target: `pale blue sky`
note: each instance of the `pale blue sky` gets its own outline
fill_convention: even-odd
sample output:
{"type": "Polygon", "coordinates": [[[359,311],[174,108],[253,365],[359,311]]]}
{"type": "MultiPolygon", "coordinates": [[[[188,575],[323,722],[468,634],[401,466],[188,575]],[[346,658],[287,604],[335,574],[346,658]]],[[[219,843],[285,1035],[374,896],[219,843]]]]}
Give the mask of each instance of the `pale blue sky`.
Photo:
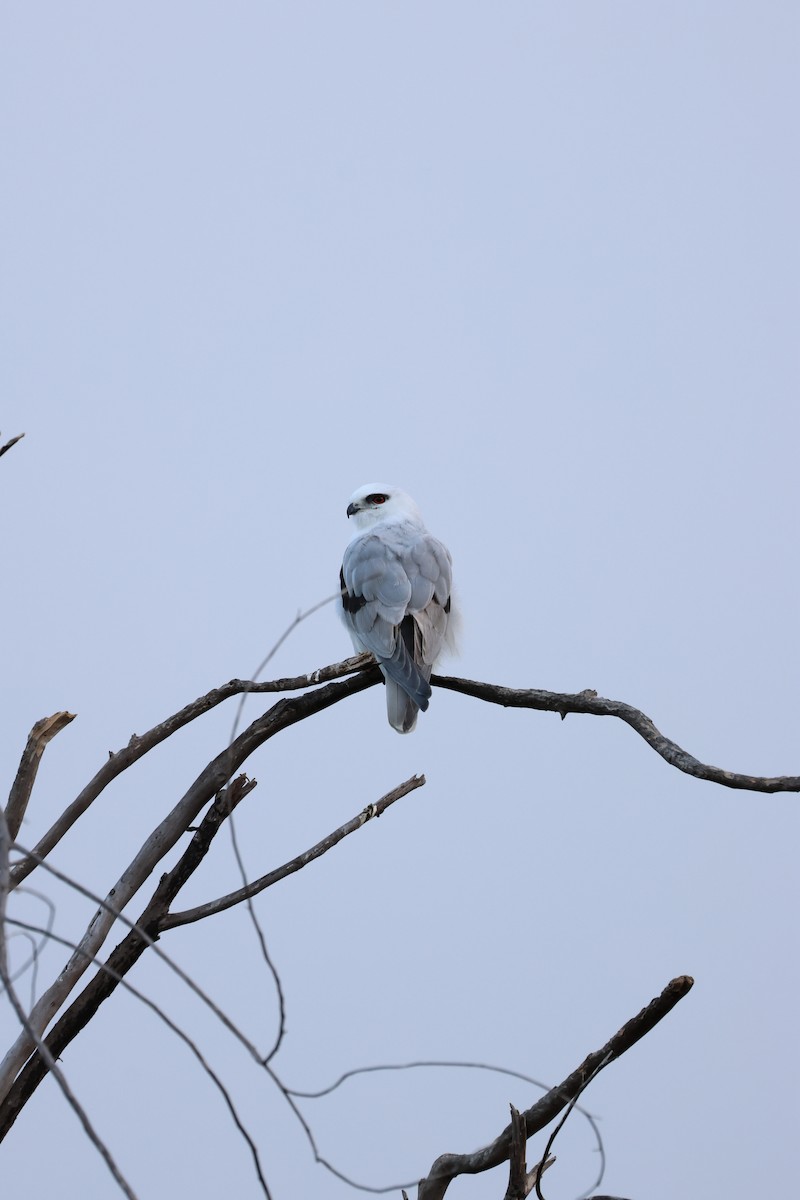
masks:
{"type": "MultiPolygon", "coordinates": [[[[370,478],[402,484],[452,551],[466,622],[457,673],[508,684],[597,691],[636,704],[699,758],[735,770],[784,775],[800,771],[798,611],[798,8],[792,3],[174,3],[4,5],[0,48],[4,165],[2,435],[28,434],[0,463],[6,565],[2,760],[8,784],[32,722],[62,707],[80,715],[49,749],[23,836],[32,843],[109,752],[213,685],[249,673],[293,616],[335,589],[350,492],[370,478]]],[[[278,1065],[288,1083],[312,1090],[353,1066],[423,1057],[482,1058],[556,1083],[679,972],[696,975],[696,989],[658,1030],[595,1083],[585,1102],[601,1118],[609,1164],[603,1190],[641,1200],[784,1193],[796,1174],[797,799],[730,792],[678,775],[619,723],[498,710],[440,691],[412,738],[396,736],[374,689],[274,741],[249,764],[259,783],[237,821],[251,875],[295,855],[414,771],[429,783],[327,858],[258,902],[287,994],[290,1031],[278,1065]]],[[[250,1160],[186,1053],[130,1001],[118,996],[67,1053],[63,1066],[142,1200],[160,1200],[179,1178],[186,1194],[256,1196],[250,1160]]],[[[420,1176],[440,1151],[474,1149],[535,1096],[520,1084],[460,1076],[371,1078],[306,1111],[329,1158],[374,1186],[420,1176]]],[[[57,864],[105,893],[147,832],[228,737],[230,712],[188,730],[119,783],[57,852],[57,864]]],[[[132,977],[188,1024],[242,1102],[276,1197],[352,1195],[313,1165],[290,1113],[237,1049],[153,963],[132,977]]],[[[105,1200],[113,1185],[53,1087],[43,1087],[3,1147],[2,1176],[25,1180],[29,1195],[105,1200]]],[[[274,998],[243,913],[166,935],[163,943],[264,1046],[274,1033],[274,998]]],[[[329,608],[298,628],[274,660],[275,675],[304,671],[347,655],[348,639],[329,608]]],[[[591,1183],[596,1158],[577,1120],[562,1134],[547,1200],[573,1197],[591,1183]]],[[[236,883],[231,853],[222,840],[186,896],[196,903],[236,883]]],[[[452,1185],[453,1197],[498,1197],[506,1181],[490,1175],[452,1185]]],[[[59,893],[59,931],[75,935],[87,904],[59,893]]],[[[43,979],[63,961],[61,949],[45,958],[43,979]]],[[[0,1009],[3,1046],[15,1023],[0,1009]]]]}

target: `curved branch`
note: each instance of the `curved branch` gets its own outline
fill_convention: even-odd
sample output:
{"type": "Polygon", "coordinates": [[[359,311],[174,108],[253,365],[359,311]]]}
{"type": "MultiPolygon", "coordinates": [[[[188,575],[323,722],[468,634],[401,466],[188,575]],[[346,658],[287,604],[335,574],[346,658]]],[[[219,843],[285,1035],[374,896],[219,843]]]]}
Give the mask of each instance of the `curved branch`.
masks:
{"type": "MultiPolygon", "coordinates": [[[[362,654],[303,675],[259,683],[235,679],[195,700],[140,737],[134,734],[125,748],[109,755],[109,759],[45,834],[34,849],[35,856],[15,864],[10,869],[10,889],[16,887],[34,870],[38,860],[46,857],[87,808],[115,778],[155,747],[183,727],[231,697],[245,693],[261,694],[303,690],[320,684],[350,676],[350,683],[358,681],[352,691],[359,691],[381,681],[370,655],[362,654]]],[[[662,734],[643,712],[624,702],[604,699],[591,690],[575,694],[554,693],[538,689],[518,689],[446,676],[432,676],[433,685],[506,707],[515,707],[559,713],[563,718],[569,713],[616,717],[626,722],[669,764],[690,775],[728,787],[763,792],[800,791],[800,777],[760,777],[734,773],[702,763],[662,734]]],[[[346,688],[328,700],[324,707],[353,693],[346,688]]]]}
{"type": "MultiPolygon", "coordinates": [[[[618,1058],[655,1027],[690,990],[694,982],[691,977],[681,976],[671,981],[663,992],[618,1031],[603,1048],[588,1055],[584,1062],[559,1085],[551,1090],[523,1114],[527,1136],[541,1130],[580,1093],[588,1078],[602,1066],[618,1058]]],[[[459,1175],[481,1173],[508,1161],[512,1147],[513,1129],[510,1123],[491,1144],[470,1154],[442,1154],[434,1163],[428,1176],[419,1182],[418,1200],[442,1200],[451,1181],[459,1175]]]]}
{"type": "Polygon", "coordinates": [[[800,791],[800,776],[760,777],[736,773],[702,763],[661,733],[650,718],[629,704],[600,697],[591,688],[576,694],[564,694],[535,689],[518,689],[452,677],[433,675],[430,684],[502,706],[560,713],[563,718],[569,713],[616,717],[629,725],[670,765],[689,775],[728,787],[767,793],[800,791]]]}

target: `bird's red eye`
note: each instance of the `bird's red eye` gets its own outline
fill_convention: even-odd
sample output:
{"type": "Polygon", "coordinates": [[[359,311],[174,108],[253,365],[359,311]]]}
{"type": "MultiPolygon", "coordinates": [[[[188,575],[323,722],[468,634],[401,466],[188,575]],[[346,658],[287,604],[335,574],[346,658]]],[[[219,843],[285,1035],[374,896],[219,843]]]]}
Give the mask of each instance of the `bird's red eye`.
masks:
{"type": "Polygon", "coordinates": [[[372,494],[367,497],[367,501],[372,504],[379,505],[384,504],[388,497],[384,494],[379,494],[375,493],[377,494],[372,494]]]}

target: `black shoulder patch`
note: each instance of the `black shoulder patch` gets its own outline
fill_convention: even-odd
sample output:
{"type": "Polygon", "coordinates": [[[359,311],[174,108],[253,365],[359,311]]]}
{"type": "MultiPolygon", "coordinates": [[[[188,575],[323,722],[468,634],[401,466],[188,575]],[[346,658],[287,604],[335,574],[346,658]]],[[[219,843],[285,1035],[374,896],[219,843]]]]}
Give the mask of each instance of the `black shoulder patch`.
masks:
{"type": "Polygon", "coordinates": [[[365,596],[357,596],[349,593],[346,589],[345,582],[342,569],[340,569],[340,583],[342,595],[342,604],[345,611],[349,613],[354,613],[358,611],[365,605],[366,601],[365,596]]]}

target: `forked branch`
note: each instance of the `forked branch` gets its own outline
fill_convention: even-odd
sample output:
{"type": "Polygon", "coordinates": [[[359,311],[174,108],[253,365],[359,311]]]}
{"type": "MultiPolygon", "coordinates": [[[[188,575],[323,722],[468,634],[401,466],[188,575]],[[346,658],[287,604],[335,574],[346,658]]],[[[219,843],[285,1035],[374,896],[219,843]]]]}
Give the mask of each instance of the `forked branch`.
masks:
{"type": "Polygon", "coordinates": [[[526,1200],[537,1184],[541,1176],[555,1161],[555,1156],[546,1157],[544,1161],[537,1164],[531,1171],[527,1171],[526,1152],[527,1133],[524,1118],[512,1103],[510,1107],[511,1115],[511,1144],[509,1168],[509,1181],[504,1200],[526,1200]]]}
{"type": "MultiPolygon", "coordinates": [[[[153,945],[164,929],[170,927],[169,908],[181,889],[203,861],[216,834],[240,802],[255,787],[255,782],[242,775],[216,796],[186,849],[173,869],[162,877],[144,911],[125,937],[56,1023],[44,1043],[52,1057],[57,1058],[88,1023],[101,1005],[114,991],[148,947],[153,945]]],[[[424,777],[414,776],[357,815],[304,854],[277,869],[258,890],[286,877],[315,859],[373,818],[379,816],[393,803],[425,783],[424,777]]],[[[35,1053],[24,1063],[33,1046],[20,1039],[16,1048],[24,1065],[0,1106],[0,1141],[49,1070],[40,1053],[35,1053]]],[[[75,949],[72,959],[83,958],[83,969],[92,962],[84,939],[75,949]]],[[[216,912],[213,901],[209,908],[216,912]]],[[[175,924],[187,923],[183,918],[175,924]]]]}
{"type": "MultiPolygon", "coordinates": [[[[587,1080],[601,1068],[618,1058],[655,1027],[689,991],[693,985],[692,977],[682,976],[671,981],[659,996],[628,1022],[599,1050],[592,1053],[559,1085],[551,1090],[522,1115],[527,1138],[547,1126],[582,1090],[587,1080]]],[[[469,1154],[442,1154],[434,1163],[427,1177],[419,1182],[418,1200],[442,1200],[452,1180],[460,1175],[481,1173],[509,1161],[512,1153],[514,1132],[513,1124],[509,1124],[495,1140],[485,1147],[469,1154]]]]}
{"type": "MultiPolygon", "coordinates": [[[[40,1037],[55,1018],[93,957],[97,955],[120,910],[126,906],[207,806],[201,833],[159,887],[141,917],[142,930],[130,933],[108,962],[121,975],[161,931],[209,916],[241,902],[307,864],[421,782],[411,780],[292,861],[240,889],[191,910],[171,914],[170,907],[180,888],[201,860],[210,839],[227,814],[213,803],[249,756],[277,733],[380,682],[381,676],[370,656],[360,655],[304,675],[261,683],[236,679],[203,695],[112,755],[33,849],[11,866],[6,853],[23,820],[44,747],[73,716],[65,712],[39,722],[30,735],[5,813],[9,830],[0,864],[0,884],[4,893],[22,883],[111,782],[161,742],[230,697],[252,693],[301,692],[293,697],[284,695],[240,734],[202,770],[194,783],[148,837],[109,894],[60,975],[39,998],[28,1018],[34,1037],[40,1037]]],[[[649,717],[627,703],[605,699],[589,690],[574,695],[522,689],[436,675],[431,683],[493,704],[551,712],[615,717],[628,723],[667,763],[693,776],[726,786],[759,792],[800,791],[800,777],[761,777],[739,774],[704,764],[660,733],[649,717]]],[[[0,1066],[0,1097],[14,1085],[15,1097],[5,1110],[6,1128],[45,1070],[38,1054],[25,1065],[35,1046],[25,1029],[0,1066]]],[[[476,1156],[443,1156],[420,1192],[421,1200],[442,1196],[452,1174],[484,1169],[508,1158],[509,1147],[503,1136],[476,1156]]],[[[106,995],[110,976],[97,977],[74,1002],[47,1040],[56,1054],[83,1027],[106,995]]],[[[567,1081],[524,1114],[528,1135],[548,1122],[569,1100],[567,1081]]],[[[232,787],[227,800],[244,796],[232,787]]]]}

